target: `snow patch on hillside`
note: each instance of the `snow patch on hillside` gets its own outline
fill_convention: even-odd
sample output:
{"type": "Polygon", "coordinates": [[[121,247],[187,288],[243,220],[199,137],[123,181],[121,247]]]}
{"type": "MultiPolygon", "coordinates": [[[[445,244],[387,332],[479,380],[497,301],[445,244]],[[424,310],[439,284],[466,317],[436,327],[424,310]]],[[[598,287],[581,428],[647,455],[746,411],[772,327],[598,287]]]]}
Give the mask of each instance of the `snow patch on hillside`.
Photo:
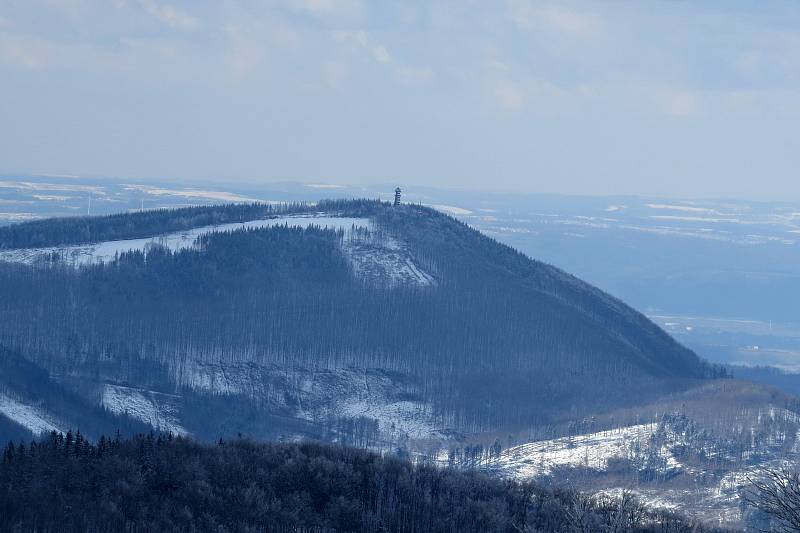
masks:
{"type": "Polygon", "coordinates": [[[584,467],[600,470],[607,468],[609,460],[617,457],[626,458],[636,452],[635,448],[644,445],[656,431],[658,424],[643,424],[583,435],[528,443],[505,450],[491,467],[510,477],[533,478],[551,473],[556,467],[584,467]]]}
{"type": "Polygon", "coordinates": [[[416,264],[408,247],[395,237],[382,232],[356,232],[346,235],[342,243],[342,250],[348,259],[356,276],[371,282],[393,285],[412,285],[427,286],[436,285],[435,279],[416,264]]]}
{"type": "Polygon", "coordinates": [[[385,441],[416,439],[441,438],[443,434],[436,425],[429,405],[416,399],[413,393],[414,387],[404,376],[390,375],[383,371],[343,368],[327,369],[285,368],[274,365],[260,365],[253,363],[205,363],[197,362],[179,378],[182,385],[214,394],[225,395],[238,394],[256,398],[270,405],[272,409],[284,411],[299,419],[320,424],[341,417],[353,418],[364,417],[377,420],[381,437],[385,441]]]}
{"type": "Polygon", "coordinates": [[[144,422],[161,431],[170,432],[176,435],[185,435],[189,432],[180,425],[172,398],[164,394],[116,385],[106,384],[103,391],[101,403],[105,408],[117,415],[126,414],[131,417],[144,422]]]}
{"type": "Polygon", "coordinates": [[[55,421],[54,421],[42,410],[31,405],[27,405],[4,394],[0,394],[0,413],[26,428],[36,435],[53,431],[62,432],[55,421]]]}

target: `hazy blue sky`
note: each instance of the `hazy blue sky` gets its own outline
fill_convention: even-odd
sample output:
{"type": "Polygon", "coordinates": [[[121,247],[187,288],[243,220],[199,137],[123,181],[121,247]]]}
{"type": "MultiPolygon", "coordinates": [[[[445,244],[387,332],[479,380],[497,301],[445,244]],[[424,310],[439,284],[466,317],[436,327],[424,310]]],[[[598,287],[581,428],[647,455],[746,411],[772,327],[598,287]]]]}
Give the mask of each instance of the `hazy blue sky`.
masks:
{"type": "Polygon", "coordinates": [[[611,1],[552,2],[532,0],[460,1],[261,0],[0,0],[0,173],[16,172],[214,180],[263,181],[289,180],[358,183],[391,182],[539,192],[645,194],[800,199],[800,1],[611,1]]]}

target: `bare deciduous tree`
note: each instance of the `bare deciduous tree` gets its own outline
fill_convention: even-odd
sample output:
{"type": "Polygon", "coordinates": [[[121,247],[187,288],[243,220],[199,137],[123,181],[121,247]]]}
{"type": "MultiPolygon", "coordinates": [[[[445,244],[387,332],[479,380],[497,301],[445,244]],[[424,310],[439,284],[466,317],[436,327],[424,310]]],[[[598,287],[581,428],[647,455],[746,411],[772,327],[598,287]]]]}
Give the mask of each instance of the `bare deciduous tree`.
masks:
{"type": "Polygon", "coordinates": [[[745,502],[769,516],[772,522],[769,531],[786,532],[795,532],[800,531],[800,473],[785,467],[778,469],[766,469],[759,472],[759,474],[747,479],[751,484],[751,488],[744,496],[745,502]]]}

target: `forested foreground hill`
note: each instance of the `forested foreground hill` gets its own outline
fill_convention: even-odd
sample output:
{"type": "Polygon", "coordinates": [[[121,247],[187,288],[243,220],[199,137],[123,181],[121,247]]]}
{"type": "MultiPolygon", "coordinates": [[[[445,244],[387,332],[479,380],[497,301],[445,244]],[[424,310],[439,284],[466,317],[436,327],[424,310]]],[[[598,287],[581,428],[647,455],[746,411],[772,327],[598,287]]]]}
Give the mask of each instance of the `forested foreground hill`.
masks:
{"type": "Polygon", "coordinates": [[[548,490],[529,483],[504,482],[475,473],[436,468],[344,447],[313,444],[258,444],[244,439],[205,445],[185,439],[144,435],[127,440],[101,438],[96,445],[70,433],[66,437],[54,434],[37,444],[6,446],[0,465],[0,529],[7,531],[205,531],[424,532],[624,532],[701,532],[712,531],[673,512],[646,509],[632,498],[585,497],[567,490],[548,490]]]}
{"type": "MultiPolygon", "coordinates": [[[[525,428],[584,416],[612,407],[633,406],[720,375],[717,370],[680,345],[641,314],[601,291],[551,266],[529,258],[432,209],[412,205],[394,206],[374,201],[339,201],[283,206],[221,206],[32,222],[0,229],[0,360],[26,360],[51,381],[118,416],[131,417],[160,429],[212,439],[241,432],[263,438],[303,435],[362,445],[401,445],[409,439],[439,439],[453,433],[525,428]]],[[[1,395],[18,410],[26,408],[59,430],[81,425],[23,381],[0,374],[1,395]]]]}

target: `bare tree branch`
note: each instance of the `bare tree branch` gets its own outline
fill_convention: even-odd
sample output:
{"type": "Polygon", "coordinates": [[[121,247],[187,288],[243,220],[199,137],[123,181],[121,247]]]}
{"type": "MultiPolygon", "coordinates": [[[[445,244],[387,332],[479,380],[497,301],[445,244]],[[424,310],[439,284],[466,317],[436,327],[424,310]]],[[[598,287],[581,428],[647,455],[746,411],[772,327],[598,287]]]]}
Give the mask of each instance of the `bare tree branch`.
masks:
{"type": "Polygon", "coordinates": [[[785,467],[778,469],[763,469],[753,476],[748,478],[751,488],[744,494],[743,498],[746,503],[769,516],[772,521],[769,531],[788,532],[795,532],[800,531],[800,473],[785,467]]]}

